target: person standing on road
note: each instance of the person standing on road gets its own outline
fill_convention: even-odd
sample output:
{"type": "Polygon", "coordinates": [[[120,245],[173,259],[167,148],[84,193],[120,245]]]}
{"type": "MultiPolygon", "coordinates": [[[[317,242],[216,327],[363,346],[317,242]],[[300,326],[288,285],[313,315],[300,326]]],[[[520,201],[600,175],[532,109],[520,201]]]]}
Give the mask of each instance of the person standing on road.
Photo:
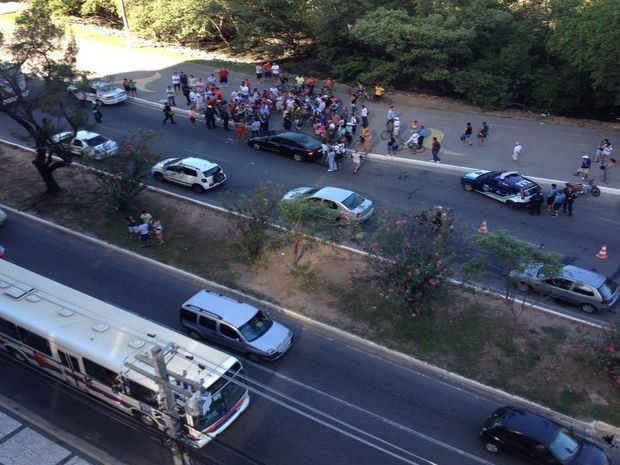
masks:
{"type": "Polygon", "coordinates": [[[272,62],[271,68],[272,78],[273,76],[273,81],[276,85],[280,83],[280,66],[276,62],[272,62]]]}
{"type": "Polygon", "coordinates": [[[519,160],[520,155],[523,147],[518,140],[513,147],[512,156],[512,160],[517,164],[521,167],[522,165],[519,160]]]}
{"type": "Polygon", "coordinates": [[[166,91],[166,95],[168,104],[171,106],[176,106],[175,97],[176,93],[172,86],[167,86],[166,91]]]}
{"type": "Polygon", "coordinates": [[[328,172],[332,172],[337,171],[336,156],[336,154],[335,147],[330,145],[328,148],[328,172]]]}
{"type": "Polygon", "coordinates": [[[616,161],[614,158],[610,158],[601,162],[600,168],[602,171],[602,181],[607,184],[608,180],[608,172],[613,168],[614,168],[616,161]]]}
{"type": "Polygon", "coordinates": [[[387,120],[386,125],[388,125],[394,122],[394,120],[396,117],[396,112],[393,105],[390,105],[389,109],[387,113],[387,120]]]}
{"type": "Polygon", "coordinates": [[[564,194],[564,192],[559,190],[554,199],[553,204],[553,216],[557,218],[559,216],[559,212],[566,199],[566,194],[564,194]]]}
{"type": "Polygon", "coordinates": [[[581,158],[582,158],[581,164],[579,169],[578,169],[576,174],[579,175],[582,180],[587,180],[588,178],[592,162],[588,155],[583,154],[581,158]]]}
{"type": "Polygon", "coordinates": [[[150,228],[150,224],[146,222],[144,222],[138,226],[138,232],[140,235],[140,239],[142,243],[142,248],[149,247],[150,228]]]}
{"type": "Polygon", "coordinates": [[[129,80],[128,86],[129,92],[131,96],[137,96],[137,86],[136,82],[132,79],[129,80]]]}
{"type": "Polygon", "coordinates": [[[388,153],[389,155],[393,155],[395,156],[397,152],[397,142],[394,136],[394,134],[390,134],[387,144],[388,153]]]}
{"type": "Polygon", "coordinates": [[[160,220],[156,218],[154,220],[151,228],[155,237],[158,239],[160,245],[164,244],[163,231],[163,226],[160,221],[160,220]]]}
{"type": "Polygon", "coordinates": [[[573,210],[573,206],[576,196],[575,191],[567,186],[563,191],[565,198],[562,207],[564,213],[568,212],[568,216],[572,218],[573,210]]]}
{"type": "Polygon", "coordinates": [[[215,111],[212,105],[208,105],[206,109],[205,110],[205,117],[206,125],[207,129],[214,129],[216,128],[215,123],[215,111]]]}
{"type": "Polygon", "coordinates": [[[171,107],[168,103],[166,103],[163,108],[163,112],[165,116],[163,123],[164,125],[169,119],[172,124],[177,124],[174,120],[174,112],[171,107]]]}
{"type": "Polygon", "coordinates": [[[465,144],[472,145],[471,137],[473,132],[473,130],[471,122],[467,122],[463,133],[459,140],[465,144]]]}
{"type": "Polygon", "coordinates": [[[530,214],[531,215],[540,215],[541,213],[541,207],[543,203],[543,197],[541,193],[537,192],[531,197],[529,206],[530,214]]]}
{"type": "Polygon", "coordinates": [[[432,158],[433,156],[432,162],[436,163],[440,163],[441,161],[438,155],[441,148],[441,145],[437,138],[438,137],[433,137],[432,140],[431,148],[432,158]]]}
{"type": "Polygon", "coordinates": [[[99,105],[95,100],[92,105],[92,112],[96,122],[99,123],[103,122],[102,121],[102,114],[99,109],[99,105]]]}
{"type": "Polygon", "coordinates": [[[189,116],[190,122],[193,128],[196,128],[196,121],[199,115],[198,114],[198,113],[194,107],[191,107],[188,112],[189,116]]]}
{"type": "Polygon", "coordinates": [[[558,193],[558,189],[556,184],[552,184],[547,196],[547,212],[551,212],[555,197],[558,193]]]}
{"type": "Polygon", "coordinates": [[[218,72],[220,86],[228,87],[228,85],[229,71],[224,67],[222,67],[218,72]]]}
{"type": "Polygon", "coordinates": [[[171,80],[174,91],[176,92],[181,90],[181,79],[178,73],[179,72],[174,71],[172,75],[171,80]]]}
{"type": "Polygon", "coordinates": [[[360,138],[361,143],[362,141],[363,150],[365,155],[369,155],[368,154],[372,145],[372,135],[371,131],[369,127],[365,127],[362,132],[360,138]]]}
{"type": "Polygon", "coordinates": [[[362,104],[360,113],[362,120],[362,127],[364,128],[368,128],[368,121],[369,111],[366,106],[362,104]]]}
{"type": "Polygon", "coordinates": [[[359,150],[355,150],[353,151],[352,152],[353,172],[355,175],[359,170],[361,166],[361,153],[359,150]]]}

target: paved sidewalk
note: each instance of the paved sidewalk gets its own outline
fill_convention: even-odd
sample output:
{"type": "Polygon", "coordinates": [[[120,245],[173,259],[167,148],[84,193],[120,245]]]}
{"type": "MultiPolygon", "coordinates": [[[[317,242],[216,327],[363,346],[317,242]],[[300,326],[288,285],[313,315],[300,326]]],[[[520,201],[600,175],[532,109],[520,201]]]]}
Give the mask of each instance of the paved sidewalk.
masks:
{"type": "Polygon", "coordinates": [[[121,464],[116,460],[109,458],[107,454],[71,435],[58,429],[22,406],[0,395],[0,465],[96,465],[121,464]]]}

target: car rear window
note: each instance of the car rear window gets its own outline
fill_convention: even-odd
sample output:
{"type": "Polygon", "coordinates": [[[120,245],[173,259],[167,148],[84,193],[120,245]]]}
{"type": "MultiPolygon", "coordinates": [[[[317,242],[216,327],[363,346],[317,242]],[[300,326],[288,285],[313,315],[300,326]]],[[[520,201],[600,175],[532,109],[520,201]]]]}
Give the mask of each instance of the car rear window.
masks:
{"type": "Polygon", "coordinates": [[[363,203],[365,199],[356,193],[352,193],[352,194],[342,201],[342,204],[349,209],[352,210],[358,207],[363,203]]]}
{"type": "Polygon", "coordinates": [[[614,295],[617,290],[618,286],[618,284],[608,278],[607,277],[605,281],[598,289],[599,292],[603,298],[604,299],[609,299],[614,295]]]}
{"type": "Polygon", "coordinates": [[[320,148],[320,143],[315,139],[309,136],[301,134],[299,134],[297,138],[296,137],[295,142],[299,143],[304,148],[308,150],[316,149],[320,148]]]}
{"type": "Polygon", "coordinates": [[[218,172],[222,170],[221,169],[219,166],[217,166],[203,172],[204,177],[208,177],[213,175],[218,172]]]}
{"type": "Polygon", "coordinates": [[[100,145],[103,144],[108,141],[108,139],[102,135],[98,135],[86,141],[89,146],[91,147],[95,147],[100,145]]]}

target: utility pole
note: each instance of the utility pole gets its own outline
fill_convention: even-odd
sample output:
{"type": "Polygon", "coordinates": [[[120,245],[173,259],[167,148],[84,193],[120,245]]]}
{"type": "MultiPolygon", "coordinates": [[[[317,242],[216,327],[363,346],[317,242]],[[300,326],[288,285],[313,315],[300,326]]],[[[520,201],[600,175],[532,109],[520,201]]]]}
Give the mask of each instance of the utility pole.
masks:
{"type": "MultiPolygon", "coordinates": [[[[136,355],[137,360],[152,367],[155,375],[131,363],[126,363],[127,366],[152,380],[158,384],[160,388],[160,397],[163,402],[164,419],[167,427],[167,434],[170,438],[170,446],[173,459],[175,465],[192,465],[191,459],[187,453],[182,452],[177,441],[183,434],[182,423],[176,409],[174,391],[178,392],[185,397],[188,392],[170,382],[170,378],[171,374],[167,368],[164,357],[164,348],[156,344],[151,349],[151,357],[143,355],[136,355]]],[[[188,386],[195,385],[192,381],[186,379],[181,375],[171,373],[174,378],[183,380],[188,386]]],[[[167,347],[168,349],[175,350],[175,347],[167,347]]]]}
{"type": "Polygon", "coordinates": [[[120,0],[120,7],[121,15],[123,22],[123,28],[125,35],[126,43],[129,48],[131,48],[132,44],[129,26],[126,11],[124,0],[120,0]]]}

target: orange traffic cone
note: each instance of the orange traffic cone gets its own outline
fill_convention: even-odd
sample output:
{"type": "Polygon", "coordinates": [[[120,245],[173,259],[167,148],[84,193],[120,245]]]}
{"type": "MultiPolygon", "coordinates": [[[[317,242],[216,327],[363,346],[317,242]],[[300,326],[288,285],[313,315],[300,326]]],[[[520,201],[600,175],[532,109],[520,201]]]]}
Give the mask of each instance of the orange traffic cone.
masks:
{"type": "Polygon", "coordinates": [[[479,233],[484,234],[488,234],[489,230],[487,226],[487,221],[485,220],[483,220],[481,225],[478,230],[479,233]]]}
{"type": "Polygon", "coordinates": [[[602,246],[598,253],[596,255],[597,258],[602,259],[607,259],[607,249],[606,244],[602,244],[602,246]]]}

